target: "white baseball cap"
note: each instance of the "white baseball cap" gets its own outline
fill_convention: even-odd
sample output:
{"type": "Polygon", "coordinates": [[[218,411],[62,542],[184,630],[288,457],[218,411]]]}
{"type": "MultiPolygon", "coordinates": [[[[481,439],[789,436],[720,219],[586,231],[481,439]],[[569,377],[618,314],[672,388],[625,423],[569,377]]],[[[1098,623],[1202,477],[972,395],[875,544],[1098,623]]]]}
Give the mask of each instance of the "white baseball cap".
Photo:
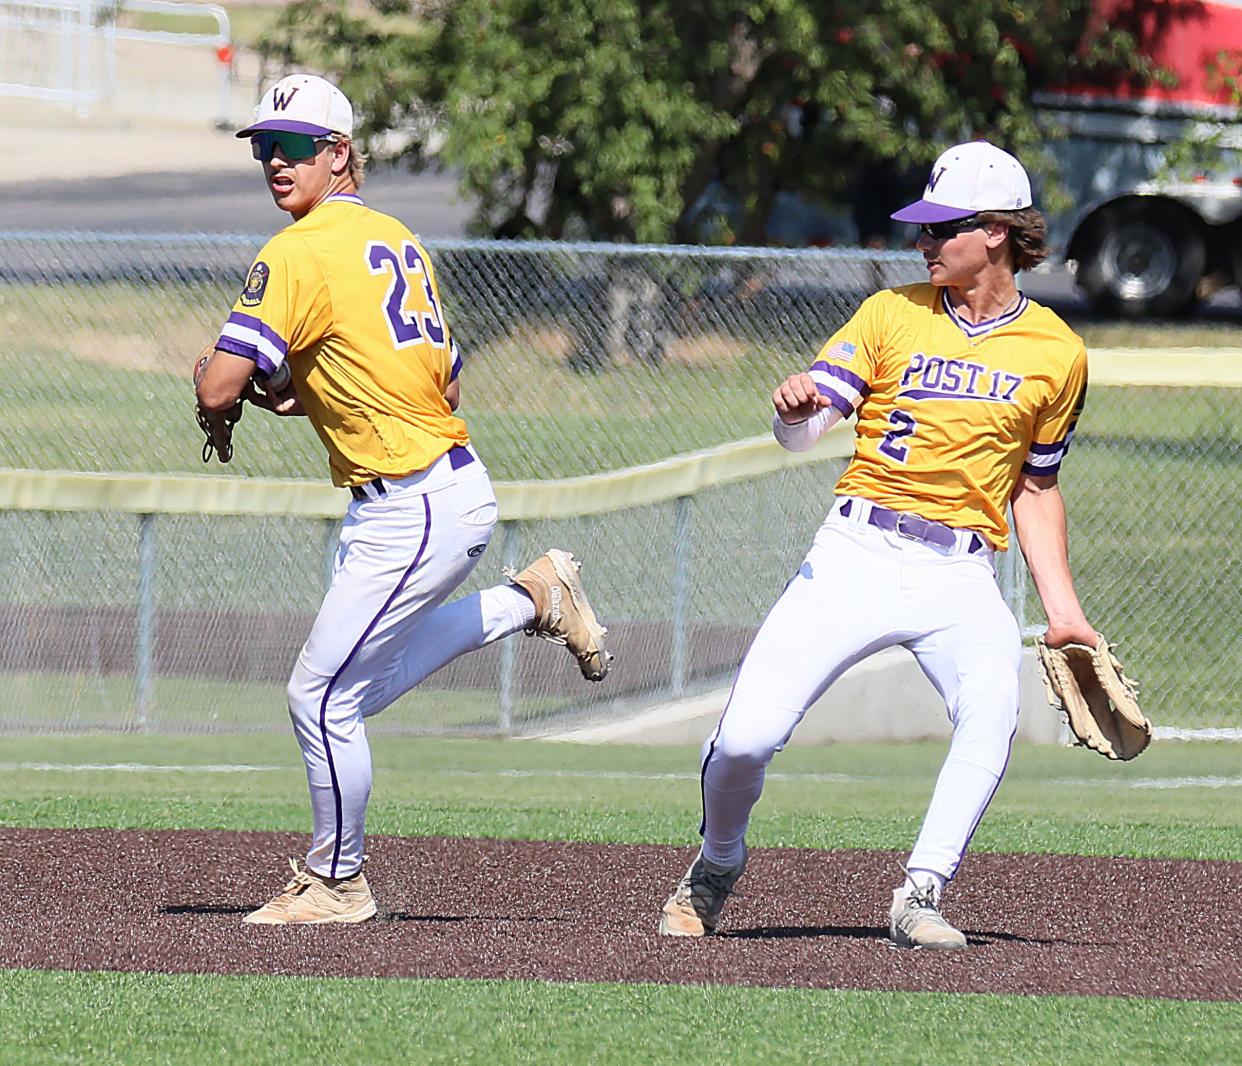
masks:
{"type": "Polygon", "coordinates": [[[321,77],[307,74],[293,74],[283,78],[264,93],[255,109],[255,120],[235,135],[241,139],[260,131],[267,130],[322,136],[332,133],[352,135],[353,111],[349,100],[336,86],[321,77]]]}
{"type": "Polygon", "coordinates": [[[922,198],[890,215],[896,221],[919,223],[945,222],[967,217],[981,211],[1008,211],[1029,207],[1032,203],[1031,187],[1027,173],[1015,157],[985,140],[958,144],[944,152],[935,162],[922,198]]]}

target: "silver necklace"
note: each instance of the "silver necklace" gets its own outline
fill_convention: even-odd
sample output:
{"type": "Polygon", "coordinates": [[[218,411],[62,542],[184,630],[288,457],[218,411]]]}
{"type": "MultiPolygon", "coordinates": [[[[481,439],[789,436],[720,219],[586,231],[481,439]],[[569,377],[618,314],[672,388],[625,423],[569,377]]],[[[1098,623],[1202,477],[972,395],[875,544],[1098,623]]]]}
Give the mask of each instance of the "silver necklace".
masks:
{"type": "Polygon", "coordinates": [[[1017,306],[1022,296],[1020,289],[1005,308],[997,315],[993,319],[990,325],[980,335],[973,337],[968,337],[968,348],[973,349],[979,346],[999,326],[1006,315],[1017,306]]]}

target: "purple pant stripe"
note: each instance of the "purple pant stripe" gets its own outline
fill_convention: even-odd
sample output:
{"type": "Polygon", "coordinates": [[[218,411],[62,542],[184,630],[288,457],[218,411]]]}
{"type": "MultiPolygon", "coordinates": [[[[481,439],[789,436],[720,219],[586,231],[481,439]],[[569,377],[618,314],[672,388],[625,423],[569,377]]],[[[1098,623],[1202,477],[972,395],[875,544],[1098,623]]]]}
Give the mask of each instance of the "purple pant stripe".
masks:
{"type": "Polygon", "coordinates": [[[383,605],[371,621],[340,667],[329,682],[321,703],[320,728],[331,778],[334,799],[336,826],[330,877],[336,878],[342,840],[343,821],[342,798],[329,740],[326,717],[327,707],[333,687],[340,678],[420,563],[429,541],[431,522],[431,509],[428,495],[424,494],[425,521],[423,537],[413,560],[383,605]]]}
{"type": "Polygon", "coordinates": [[[736,687],[737,679],[735,678],[730,694],[712,737],[706,756],[703,760],[700,777],[701,803],[703,812],[699,832],[701,838],[706,832],[706,803],[705,784],[707,768],[715,749],[715,745],[723,725],[724,717],[727,713],[733,696],[733,692],[736,687]]]}
{"type": "MultiPolygon", "coordinates": [[[[708,752],[702,763],[700,776],[701,798],[703,814],[699,831],[700,836],[704,836],[706,829],[706,803],[705,784],[707,767],[715,750],[715,746],[723,726],[724,719],[730,707],[737,684],[740,679],[741,669],[745,662],[745,656],[731,687],[730,694],[712,737],[709,745],[708,752]]],[[[782,592],[782,597],[801,571],[801,563],[799,568],[789,580],[782,592]]],[[[767,619],[780,601],[779,597],[768,612],[759,628],[762,629],[767,619]]]]}

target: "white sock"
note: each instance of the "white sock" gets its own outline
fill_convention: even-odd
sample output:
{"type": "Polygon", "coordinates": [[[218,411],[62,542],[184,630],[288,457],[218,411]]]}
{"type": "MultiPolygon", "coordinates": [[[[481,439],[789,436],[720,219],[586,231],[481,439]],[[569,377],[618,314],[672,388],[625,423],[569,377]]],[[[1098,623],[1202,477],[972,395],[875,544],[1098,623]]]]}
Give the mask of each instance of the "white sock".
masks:
{"type": "Polygon", "coordinates": [[[730,870],[738,865],[741,861],[745,851],[743,842],[738,842],[735,847],[724,852],[709,854],[705,845],[702,850],[704,859],[712,865],[721,869],[730,870]]]}
{"type": "Polygon", "coordinates": [[[535,608],[534,601],[526,591],[519,586],[511,584],[505,584],[483,590],[481,594],[485,607],[495,611],[507,611],[516,623],[515,629],[522,629],[533,625],[535,618],[535,608]]]}
{"type": "Polygon", "coordinates": [[[919,890],[924,888],[930,883],[933,889],[933,897],[938,902],[948,880],[944,876],[934,871],[919,869],[909,869],[907,873],[907,877],[899,888],[895,890],[895,894],[900,894],[903,898],[913,890],[919,890]]]}

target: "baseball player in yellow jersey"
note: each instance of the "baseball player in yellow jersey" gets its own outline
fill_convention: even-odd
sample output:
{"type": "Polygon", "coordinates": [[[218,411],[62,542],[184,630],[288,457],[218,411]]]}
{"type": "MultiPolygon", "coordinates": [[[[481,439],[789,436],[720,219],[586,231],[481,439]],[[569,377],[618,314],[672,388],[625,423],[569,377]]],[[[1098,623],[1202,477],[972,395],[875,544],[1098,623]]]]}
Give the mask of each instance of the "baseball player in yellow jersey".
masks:
{"type": "Polygon", "coordinates": [[[1065,512],[1056,481],[1086,392],[1087,365],[1084,344],[1055,314],[1029,300],[1016,286],[1015,274],[1046,257],[1043,217],[1032,208],[1029,178],[1016,158],[984,141],[951,147],[934,164],[923,198],[892,217],[921,225],[917,246],[926,260],[929,282],[876,293],[827,343],[808,372],[790,376],[773,392],[775,437],[787,450],[807,450],[836,420],[857,415],[856,449],[811,549],[746,652],[721,721],[702,749],[702,849],[662,909],[661,933],[697,937],[712,932],[746,862],[745,833],[770,760],[789,738],[809,706],[848,668],[887,646],[909,648],[944,700],[953,729],[949,752],[890,910],[890,938],[903,947],[963,948],[967,939],[940,913],[940,894],[953,876],[1005,770],[1017,724],[1021,634],[995,583],[994,553],[1008,549],[1007,505],[1049,621],[1048,644],[1099,643],[1077,599],[1068,563],[1065,512]]]}
{"type": "Polygon", "coordinates": [[[611,660],[571,554],[553,549],[507,583],[452,602],[444,602],[479,562],[498,516],[489,476],[456,412],[461,361],[444,316],[431,261],[416,237],[399,221],[369,209],[358,194],[364,163],[351,141],[353,110],[341,91],[320,77],[287,76],[263,95],[253,123],[237,135],[250,139],[276,204],[295,220],[262,248],[207,363],[196,374],[196,396],[204,412],[226,412],[242,398],[280,414],[306,414],[328,452],[332,481],[353,495],[341,534],[332,582],[288,684],[288,707],[306,767],[313,812],[313,837],[305,865],[273,900],[244,918],[256,924],[359,922],[376,914],[376,905],[362,871],[364,819],[371,785],[371,763],[364,722],[453,658],[523,629],[567,645],[587,680],[602,681],[611,660]]]}

